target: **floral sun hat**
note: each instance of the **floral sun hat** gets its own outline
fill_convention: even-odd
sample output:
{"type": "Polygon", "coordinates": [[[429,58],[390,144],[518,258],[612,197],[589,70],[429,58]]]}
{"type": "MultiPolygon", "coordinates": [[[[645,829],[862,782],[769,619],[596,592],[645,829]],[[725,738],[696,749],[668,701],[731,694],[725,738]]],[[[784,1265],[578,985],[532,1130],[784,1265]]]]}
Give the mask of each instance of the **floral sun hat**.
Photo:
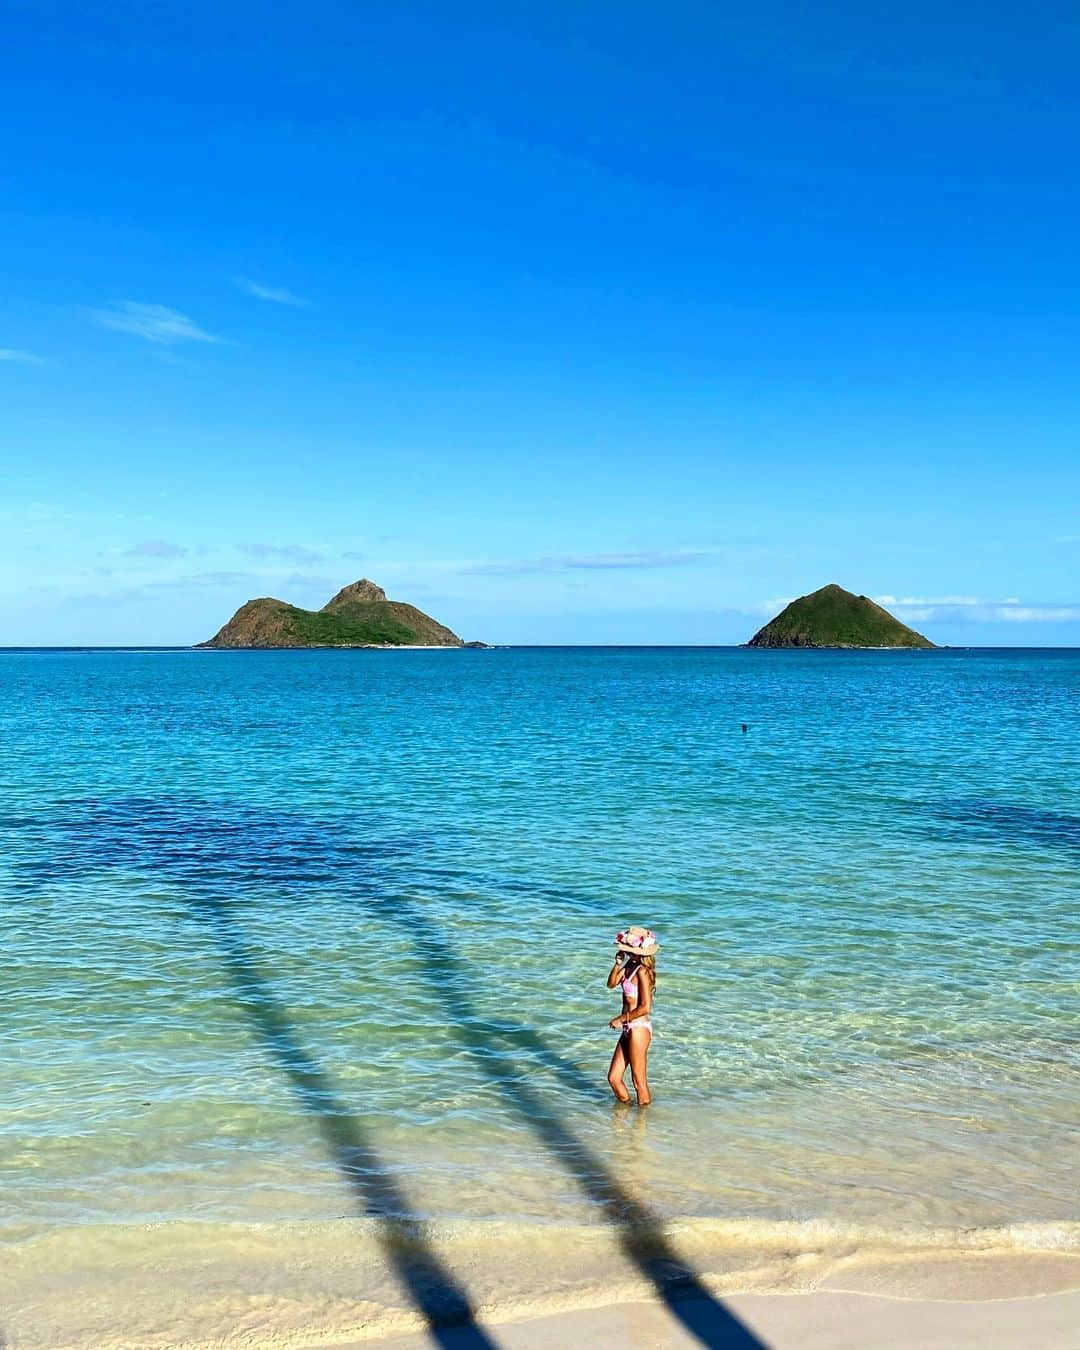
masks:
{"type": "Polygon", "coordinates": [[[615,940],[615,944],[618,950],[641,956],[652,956],[661,949],[655,934],[651,929],[639,926],[630,926],[617,933],[615,940]]]}

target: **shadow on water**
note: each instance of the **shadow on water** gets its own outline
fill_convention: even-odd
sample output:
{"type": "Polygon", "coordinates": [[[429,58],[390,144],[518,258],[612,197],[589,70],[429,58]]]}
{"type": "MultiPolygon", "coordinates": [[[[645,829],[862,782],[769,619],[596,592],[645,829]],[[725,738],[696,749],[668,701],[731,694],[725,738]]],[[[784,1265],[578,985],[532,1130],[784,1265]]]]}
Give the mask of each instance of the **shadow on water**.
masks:
{"type": "Polygon", "coordinates": [[[32,817],[0,816],[0,831],[17,880],[24,875],[34,888],[110,868],[133,875],[163,876],[194,894],[265,894],[267,889],[322,886],[335,889],[356,881],[365,884],[422,853],[431,838],[418,832],[395,833],[369,825],[364,833],[350,823],[316,820],[295,812],[180,795],[89,799],[56,804],[50,812],[32,817]]]}
{"type": "MultiPolygon", "coordinates": [[[[660,1221],[564,1123],[542,1094],[522,1081],[521,1057],[546,1066],[569,1090],[591,1101],[607,1101],[607,1092],[555,1052],[533,1028],[481,1016],[469,996],[470,975],[419,903],[401,893],[404,873],[410,890],[421,880],[461,883],[460,873],[431,866],[427,839],[414,835],[363,837],[337,822],[322,822],[294,813],[174,797],[73,802],[50,817],[0,823],[22,836],[18,871],[28,888],[110,868],[153,876],[182,887],[191,913],[211,930],[240,1002],[269,1055],[288,1080],[297,1099],[315,1119],[338,1168],[366,1213],[376,1217],[380,1243],[440,1345],[466,1350],[493,1344],[475,1323],[467,1296],[426,1241],[423,1227],[357,1122],[337,1097],[324,1071],[302,1046],[286,1012],[260,974],[233,909],[220,898],[223,891],[258,897],[268,889],[326,886],[400,927],[424,959],[428,981],[463,1043],[515,1111],[613,1228],[623,1251],[691,1334],[717,1350],[761,1350],[762,1343],[718,1301],[674,1250],[660,1221]]],[[[585,900],[530,885],[529,892],[577,908],[585,900]]]]}
{"type": "Polygon", "coordinates": [[[1039,807],[975,798],[934,803],[931,808],[939,830],[946,831],[951,838],[977,840],[981,842],[1007,842],[1018,845],[1065,853],[1080,859],[1080,817],[1039,807]]]}
{"type": "Polygon", "coordinates": [[[753,1350],[763,1344],[717,1300],[673,1248],[658,1217],[621,1184],[610,1168],[576,1137],[539,1093],[521,1081],[521,1066],[497,1043],[527,1050],[575,1091],[595,1098],[598,1092],[592,1081],[557,1055],[534,1030],[481,1019],[468,995],[469,972],[453,955],[444,935],[415,902],[398,896],[394,901],[377,906],[407,928],[425,962],[431,987],[438,995],[460,1038],[489,1077],[496,1081],[506,1101],[527,1123],[558,1163],[565,1168],[615,1231],[623,1253],[650,1282],[658,1296],[686,1328],[708,1346],[729,1350],[753,1350]]]}
{"type": "Polygon", "coordinates": [[[336,1166],[357,1198],[363,1212],[376,1218],[378,1239],[393,1268],[428,1322],[430,1333],[439,1345],[481,1348],[495,1345],[476,1323],[466,1294],[424,1239],[422,1223],[409,1213],[407,1200],[364,1135],[360,1125],[337,1098],[324,1071],[302,1047],[285,1012],[261,977],[239,928],[220,900],[203,897],[188,901],[194,914],[213,931],[223,960],[231,976],[239,1004],[244,1008],[270,1057],[287,1078],[297,1099],[316,1121],[336,1166]]]}
{"type": "Polygon", "coordinates": [[[373,813],[324,820],[291,810],[209,799],[192,794],[90,798],[58,803],[37,815],[0,814],[0,850],[13,867],[9,885],[14,895],[31,895],[50,882],[62,884],[105,869],[164,877],[191,893],[254,897],[312,887],[343,897],[361,894],[385,894],[406,875],[410,887],[426,886],[464,898],[482,891],[508,900],[519,895],[546,905],[554,915],[594,915],[596,902],[585,893],[553,887],[488,868],[482,875],[440,857],[437,835],[429,828],[401,831],[373,813]]]}
{"type": "MultiPolygon", "coordinates": [[[[672,1247],[657,1217],[621,1185],[610,1169],[586,1147],[545,1103],[541,1095],[520,1081],[520,1066],[492,1041],[527,1050],[577,1091],[597,1096],[593,1083],[559,1056],[531,1029],[480,1019],[466,993],[467,971],[451,954],[441,934],[415,903],[400,898],[377,904],[407,926],[434,976],[432,982],[463,1042],[556,1159],[571,1175],[616,1231],[622,1250],[687,1330],[716,1350],[761,1350],[762,1343],[716,1299],[672,1247]]],[[[475,1323],[467,1297],[422,1238],[420,1221],[409,1217],[406,1198],[387,1173],[353,1117],[336,1098],[324,1073],[301,1047],[284,1012],[260,976],[237,925],[220,901],[204,898],[190,902],[192,911],[212,928],[239,997],[274,1062],[284,1071],[303,1106],[316,1118],[336,1164],[368,1212],[380,1218],[379,1238],[391,1262],[424,1314],[438,1344],[459,1349],[493,1344],[475,1323]]]]}

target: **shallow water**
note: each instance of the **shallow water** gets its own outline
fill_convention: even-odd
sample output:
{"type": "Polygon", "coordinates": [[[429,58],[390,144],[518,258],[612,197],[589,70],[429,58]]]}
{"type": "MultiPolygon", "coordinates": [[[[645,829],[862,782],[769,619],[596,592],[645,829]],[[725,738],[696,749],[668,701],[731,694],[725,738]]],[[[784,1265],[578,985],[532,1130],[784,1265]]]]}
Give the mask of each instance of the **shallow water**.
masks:
{"type": "Polygon", "coordinates": [[[858,653],[600,649],[469,652],[33,652],[0,654],[0,878],[5,992],[0,1239],[17,1243],[90,1223],[285,1221],[380,1214],[525,1225],[603,1221],[623,1196],[645,1197],[657,1218],[809,1224],[912,1234],[1025,1225],[1049,1246],[1075,1213],[1080,830],[1080,652],[972,651],[858,653]],[[615,1005],[604,986],[614,930],[630,921],[650,924],[663,939],[652,1064],[656,1103],[647,1116],[612,1108],[604,1081],[615,1005]]]}

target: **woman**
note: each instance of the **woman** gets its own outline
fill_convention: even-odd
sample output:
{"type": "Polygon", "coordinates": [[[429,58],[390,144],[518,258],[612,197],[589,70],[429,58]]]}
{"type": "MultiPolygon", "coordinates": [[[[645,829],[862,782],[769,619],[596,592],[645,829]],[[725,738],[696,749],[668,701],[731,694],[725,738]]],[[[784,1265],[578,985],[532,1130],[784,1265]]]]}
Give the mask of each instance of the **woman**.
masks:
{"type": "Polygon", "coordinates": [[[608,1024],[621,1033],[609,1068],[608,1081],[617,1099],[625,1103],[631,1100],[624,1082],[625,1073],[629,1066],[639,1106],[648,1106],[652,1100],[647,1080],[647,1058],[652,1035],[651,1009],[656,980],[655,955],[659,948],[655,934],[647,928],[634,926],[618,933],[615,940],[617,954],[607,980],[608,989],[620,987],[623,1001],[622,1012],[608,1024]]]}

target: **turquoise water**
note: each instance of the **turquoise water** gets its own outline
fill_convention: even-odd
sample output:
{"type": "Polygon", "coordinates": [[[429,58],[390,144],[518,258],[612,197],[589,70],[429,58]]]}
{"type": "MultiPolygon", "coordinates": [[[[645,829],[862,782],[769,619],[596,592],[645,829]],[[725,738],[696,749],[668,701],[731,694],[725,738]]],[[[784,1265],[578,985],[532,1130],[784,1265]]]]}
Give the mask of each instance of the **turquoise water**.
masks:
{"type": "Polygon", "coordinates": [[[1077,864],[1080,859],[1080,652],[1006,651],[855,653],[600,649],[406,652],[29,652],[0,654],[0,887],[4,964],[1,1239],[16,1243],[86,1224],[278,1222],[391,1212],[446,1222],[587,1223],[604,1207],[596,1178],[613,1177],[667,1218],[835,1224],[912,1233],[1031,1224],[1048,1234],[1075,1214],[1077,1054],[1077,864]],[[604,985],[615,929],[635,921],[656,928],[662,941],[652,1065],[656,1103],[647,1115],[613,1108],[604,1082],[615,1006],[604,985]]]}

